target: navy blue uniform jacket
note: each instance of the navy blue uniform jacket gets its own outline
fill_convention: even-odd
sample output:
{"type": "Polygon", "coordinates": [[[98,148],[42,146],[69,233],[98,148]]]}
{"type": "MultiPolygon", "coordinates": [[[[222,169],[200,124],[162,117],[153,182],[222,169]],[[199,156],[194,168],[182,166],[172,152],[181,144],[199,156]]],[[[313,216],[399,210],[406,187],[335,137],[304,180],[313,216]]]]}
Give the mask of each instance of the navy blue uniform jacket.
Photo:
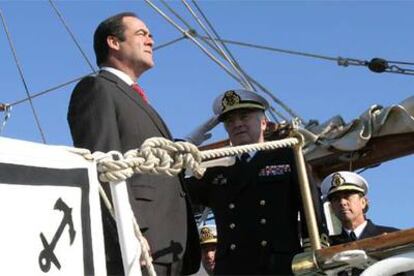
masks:
{"type": "Polygon", "coordinates": [[[301,251],[299,232],[298,213],[301,209],[297,172],[292,150],[287,148],[274,151],[258,152],[247,164],[238,160],[234,166],[209,168],[201,180],[190,178],[187,183],[191,198],[196,203],[211,207],[214,214],[218,233],[218,244],[216,254],[216,260],[215,275],[229,274],[236,275],[242,274],[249,275],[265,274],[282,275],[291,274],[291,262],[294,255],[301,251]]]}
{"type": "MultiPolygon", "coordinates": [[[[400,229],[386,226],[376,225],[370,220],[368,218],[367,223],[367,224],[365,228],[358,239],[363,239],[376,236],[385,233],[397,231],[400,229]]],[[[343,231],[338,235],[335,235],[330,237],[331,242],[329,243],[332,245],[336,245],[345,243],[350,242],[352,241],[348,234],[347,234],[345,230],[341,230],[343,231]]]]}
{"type": "MultiPolygon", "coordinates": [[[[391,232],[398,231],[399,229],[391,227],[386,226],[376,225],[370,220],[367,220],[367,224],[365,228],[358,239],[363,239],[372,237],[386,233],[391,232]]],[[[337,245],[345,243],[352,242],[352,240],[344,229],[342,231],[339,235],[335,235],[330,237],[331,242],[330,240],[331,245],[337,245]]],[[[352,268],[351,273],[352,276],[357,276],[361,274],[362,274],[363,270],[355,268],[352,268]]],[[[341,272],[337,274],[340,276],[349,276],[348,272],[341,272]]],[[[404,274],[398,274],[401,275],[406,275],[404,274]]]]}

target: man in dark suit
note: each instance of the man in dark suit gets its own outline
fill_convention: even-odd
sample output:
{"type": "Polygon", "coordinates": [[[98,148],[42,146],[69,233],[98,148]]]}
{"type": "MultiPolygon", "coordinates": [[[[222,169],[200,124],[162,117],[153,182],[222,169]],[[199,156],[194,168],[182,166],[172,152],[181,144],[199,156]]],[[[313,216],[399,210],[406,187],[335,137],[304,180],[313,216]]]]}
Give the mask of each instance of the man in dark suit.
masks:
{"type": "MultiPolygon", "coordinates": [[[[104,20],[97,28],[94,35],[94,47],[96,58],[100,71],[97,75],[84,78],[76,86],[71,97],[68,115],[68,119],[75,146],[90,149],[88,150],[105,152],[116,150],[123,153],[131,149],[138,148],[149,137],[165,137],[172,140],[170,132],[161,117],[149,104],[145,95],[135,82],[145,71],[153,67],[152,51],[153,41],[152,36],[146,25],[133,13],[121,13],[104,20]]],[[[200,263],[200,251],[197,229],[188,199],[182,185],[182,177],[136,175],[127,181],[129,199],[134,213],[151,250],[155,269],[158,275],[172,275],[196,273],[200,263]]],[[[104,233],[107,258],[108,275],[121,275],[123,270],[114,222],[108,215],[107,211],[103,208],[104,233]]],[[[108,185],[104,184],[106,192],[110,191],[108,185]]]]}
{"type": "MultiPolygon", "coordinates": [[[[321,185],[323,194],[330,203],[335,215],[342,224],[342,229],[341,233],[330,237],[331,246],[371,237],[390,232],[398,231],[400,229],[386,226],[377,225],[365,217],[368,210],[368,200],[367,196],[368,190],[368,183],[363,177],[353,172],[345,171],[340,171],[331,174],[323,180],[321,185]]],[[[355,268],[350,271],[338,275],[360,275],[363,271],[355,268]]]]}
{"type": "MultiPolygon", "coordinates": [[[[292,149],[285,148],[280,150],[251,152],[236,158],[235,164],[209,168],[202,179],[189,178],[187,184],[192,199],[195,203],[210,207],[214,214],[218,237],[214,274],[219,275],[262,275],[266,274],[281,275],[292,274],[291,267],[291,261],[295,254],[301,252],[300,233],[298,219],[298,214],[301,208],[296,166],[292,149]]],[[[264,132],[266,128],[267,122],[264,112],[269,106],[266,100],[257,94],[246,90],[230,90],[219,96],[214,103],[214,110],[219,120],[223,123],[233,146],[264,142],[264,132]]]]}

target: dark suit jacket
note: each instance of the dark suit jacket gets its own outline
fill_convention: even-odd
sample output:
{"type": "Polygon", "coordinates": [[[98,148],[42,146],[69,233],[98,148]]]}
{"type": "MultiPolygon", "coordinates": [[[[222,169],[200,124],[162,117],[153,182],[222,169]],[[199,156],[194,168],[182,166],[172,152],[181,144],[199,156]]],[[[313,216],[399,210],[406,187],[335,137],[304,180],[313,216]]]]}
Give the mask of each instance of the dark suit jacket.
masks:
{"type": "MultiPolygon", "coordinates": [[[[367,224],[360,236],[359,239],[363,239],[376,236],[385,233],[397,231],[400,229],[386,226],[376,225],[370,220],[368,218],[367,223],[367,224]]],[[[329,243],[332,245],[336,245],[345,243],[350,242],[352,241],[349,236],[345,230],[341,230],[343,231],[338,235],[335,235],[330,237],[331,242],[329,243]]]]}
{"type": "MultiPolygon", "coordinates": [[[[97,76],[86,77],[79,82],[73,92],[69,106],[68,119],[75,146],[85,148],[90,150],[107,152],[111,150],[116,150],[124,153],[130,149],[139,148],[146,139],[152,137],[163,137],[172,139],[169,130],[159,115],[150,105],[145,103],[138,94],[123,81],[113,74],[102,70],[97,76]]],[[[145,175],[136,175],[127,181],[131,206],[143,233],[149,242],[155,263],[172,263],[183,259],[185,272],[192,273],[198,271],[200,256],[200,252],[197,231],[190,205],[183,189],[181,177],[177,177],[145,175]],[[186,249],[185,259],[182,258],[186,249]]],[[[105,238],[109,262],[120,262],[119,258],[111,254],[119,250],[113,230],[113,220],[104,217],[105,238]]],[[[102,184],[108,193],[109,189],[108,184],[102,184]]]]}
{"type": "Polygon", "coordinates": [[[196,203],[211,207],[215,217],[218,235],[218,243],[215,257],[216,259],[215,274],[219,275],[228,274],[236,275],[243,274],[248,275],[265,274],[282,275],[291,274],[291,262],[294,255],[301,251],[298,218],[298,213],[301,209],[300,198],[296,167],[291,149],[282,149],[275,151],[257,152],[251,161],[245,164],[239,161],[233,166],[209,168],[201,180],[190,178],[187,183],[191,198],[196,203]]]}

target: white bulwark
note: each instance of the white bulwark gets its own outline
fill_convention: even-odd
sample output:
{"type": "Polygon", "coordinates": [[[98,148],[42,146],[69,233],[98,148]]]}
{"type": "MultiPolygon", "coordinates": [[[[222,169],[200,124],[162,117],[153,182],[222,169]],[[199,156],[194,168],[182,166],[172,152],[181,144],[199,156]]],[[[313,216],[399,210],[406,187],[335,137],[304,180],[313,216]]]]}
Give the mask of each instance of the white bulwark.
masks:
{"type": "Polygon", "coordinates": [[[104,246],[97,178],[96,173],[96,166],[94,162],[86,161],[82,156],[70,152],[66,147],[50,146],[4,138],[0,138],[0,219],[1,223],[0,232],[0,275],[106,275],[104,246]]]}

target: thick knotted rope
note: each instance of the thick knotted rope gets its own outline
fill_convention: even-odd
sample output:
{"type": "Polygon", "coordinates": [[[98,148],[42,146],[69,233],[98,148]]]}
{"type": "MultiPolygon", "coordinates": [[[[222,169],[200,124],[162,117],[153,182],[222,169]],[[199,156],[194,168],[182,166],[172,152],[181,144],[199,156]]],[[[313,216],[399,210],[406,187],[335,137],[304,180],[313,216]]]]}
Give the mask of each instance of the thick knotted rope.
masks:
{"type": "MultiPolygon", "coordinates": [[[[195,145],[187,142],[173,142],[167,139],[158,137],[146,139],[139,149],[134,149],[127,152],[123,155],[119,152],[115,151],[111,151],[107,153],[97,152],[91,154],[89,150],[74,148],[70,148],[69,151],[80,154],[87,160],[95,160],[97,164],[97,169],[99,173],[99,179],[103,182],[117,182],[125,180],[137,173],[157,175],[164,174],[171,176],[179,174],[184,169],[190,169],[196,177],[201,177],[205,170],[201,166],[202,161],[229,156],[232,156],[252,151],[274,150],[280,148],[292,147],[299,144],[304,139],[296,138],[287,138],[282,140],[232,147],[221,148],[212,150],[203,151],[199,151],[195,145]]],[[[152,259],[149,253],[148,245],[144,242],[144,238],[134,216],[133,221],[135,233],[141,245],[143,258],[149,275],[155,275],[155,271],[152,264],[152,259]]],[[[111,204],[101,187],[100,192],[105,204],[113,216],[113,211],[111,204]]]]}
{"type": "Polygon", "coordinates": [[[123,156],[120,152],[113,151],[106,153],[96,152],[92,154],[98,165],[99,179],[104,182],[115,182],[125,180],[136,174],[149,174],[156,175],[165,174],[171,176],[177,175],[184,169],[191,170],[195,176],[200,177],[204,174],[204,170],[201,166],[201,161],[217,158],[236,155],[251,151],[255,151],[272,150],[280,148],[293,147],[299,143],[299,138],[287,138],[282,140],[232,147],[203,151],[199,151],[195,145],[187,142],[173,142],[167,139],[159,137],[146,139],[140,148],[128,151],[123,156]]]}

